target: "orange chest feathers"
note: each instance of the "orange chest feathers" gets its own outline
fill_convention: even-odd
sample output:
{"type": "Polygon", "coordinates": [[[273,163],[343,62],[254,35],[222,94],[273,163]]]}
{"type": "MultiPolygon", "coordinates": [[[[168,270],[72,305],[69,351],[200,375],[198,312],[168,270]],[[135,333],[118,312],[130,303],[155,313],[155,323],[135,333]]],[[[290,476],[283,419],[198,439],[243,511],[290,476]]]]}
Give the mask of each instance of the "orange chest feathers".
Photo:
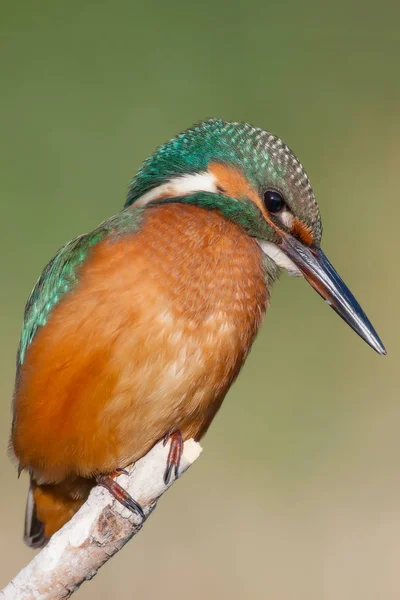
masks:
{"type": "Polygon", "coordinates": [[[108,238],[96,246],[79,272],[79,285],[64,297],[54,310],[47,324],[38,331],[28,351],[22,369],[16,400],[16,414],[13,443],[16,454],[23,465],[30,465],[49,480],[59,480],[72,472],[87,476],[94,472],[112,470],[136,460],[170,429],[180,429],[184,437],[202,437],[247,355],[266,309],[268,295],[259,245],[234,224],[215,213],[191,206],[170,204],[147,210],[140,232],[113,240],[108,238]]]}

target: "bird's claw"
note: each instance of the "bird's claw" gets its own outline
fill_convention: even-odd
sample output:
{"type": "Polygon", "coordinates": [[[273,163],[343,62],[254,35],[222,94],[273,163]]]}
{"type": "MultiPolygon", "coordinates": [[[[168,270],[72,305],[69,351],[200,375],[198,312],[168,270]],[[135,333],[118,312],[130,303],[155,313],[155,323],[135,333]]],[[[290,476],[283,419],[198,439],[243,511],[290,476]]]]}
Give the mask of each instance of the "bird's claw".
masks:
{"type": "Polygon", "coordinates": [[[116,477],[123,474],[124,475],[129,475],[129,472],[125,469],[121,468],[117,468],[111,476],[114,477],[116,477]]]}
{"type": "Polygon", "coordinates": [[[141,506],[138,502],[136,502],[126,490],[113,479],[115,477],[123,472],[128,473],[123,469],[118,469],[110,475],[101,475],[96,478],[96,483],[101,486],[106,488],[110,492],[112,496],[133,513],[140,517],[141,520],[145,521],[145,515],[141,506]]]}
{"type": "Polygon", "coordinates": [[[178,430],[173,432],[168,432],[164,438],[163,443],[164,447],[170,440],[170,448],[169,450],[166,468],[164,474],[164,481],[165,485],[168,485],[173,471],[175,478],[178,478],[179,472],[179,468],[182,454],[183,450],[183,441],[181,432],[178,430]]]}

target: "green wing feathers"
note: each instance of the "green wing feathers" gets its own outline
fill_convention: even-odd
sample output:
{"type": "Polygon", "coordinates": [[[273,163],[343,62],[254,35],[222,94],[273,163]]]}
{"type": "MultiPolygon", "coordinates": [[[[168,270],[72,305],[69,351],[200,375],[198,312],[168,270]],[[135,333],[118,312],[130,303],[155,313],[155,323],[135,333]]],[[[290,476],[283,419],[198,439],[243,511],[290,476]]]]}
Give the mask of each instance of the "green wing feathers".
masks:
{"type": "Polygon", "coordinates": [[[100,242],[108,235],[112,238],[117,238],[137,231],[140,225],[143,209],[126,209],[99,225],[94,231],[80,236],[63,246],[47,265],[29,297],[25,310],[23,328],[17,358],[17,369],[23,364],[26,352],[39,327],[44,326],[48,320],[52,310],[66,292],[72,289],[79,279],[79,268],[85,260],[93,246],[100,242]]]}
{"type": "Polygon", "coordinates": [[[26,351],[31,343],[38,328],[45,325],[53,308],[64,294],[70,290],[77,282],[79,266],[83,263],[91,247],[104,237],[103,232],[96,231],[91,234],[82,235],[63,246],[47,265],[35,286],[27,302],[24,315],[24,322],[18,354],[18,365],[23,364],[26,351]]]}

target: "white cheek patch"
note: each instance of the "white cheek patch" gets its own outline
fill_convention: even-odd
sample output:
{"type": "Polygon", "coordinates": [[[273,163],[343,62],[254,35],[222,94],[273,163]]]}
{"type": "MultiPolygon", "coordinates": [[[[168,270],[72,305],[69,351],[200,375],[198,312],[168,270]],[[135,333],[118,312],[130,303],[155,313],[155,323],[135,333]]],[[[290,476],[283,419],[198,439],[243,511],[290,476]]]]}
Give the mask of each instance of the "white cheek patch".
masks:
{"type": "Polygon", "coordinates": [[[277,264],[281,268],[285,269],[289,275],[296,276],[302,276],[301,272],[298,268],[286,254],[280,250],[278,246],[274,243],[262,240],[257,240],[263,252],[277,264]]]}
{"type": "Polygon", "coordinates": [[[203,172],[201,173],[189,174],[173,178],[161,185],[149,191],[142,196],[135,202],[135,206],[144,206],[153,201],[162,198],[186,196],[192,193],[201,191],[214,193],[218,193],[216,178],[209,172],[203,172]]]}
{"type": "Polygon", "coordinates": [[[290,211],[285,209],[280,213],[276,216],[282,223],[284,225],[290,230],[293,226],[294,218],[290,211]]]}

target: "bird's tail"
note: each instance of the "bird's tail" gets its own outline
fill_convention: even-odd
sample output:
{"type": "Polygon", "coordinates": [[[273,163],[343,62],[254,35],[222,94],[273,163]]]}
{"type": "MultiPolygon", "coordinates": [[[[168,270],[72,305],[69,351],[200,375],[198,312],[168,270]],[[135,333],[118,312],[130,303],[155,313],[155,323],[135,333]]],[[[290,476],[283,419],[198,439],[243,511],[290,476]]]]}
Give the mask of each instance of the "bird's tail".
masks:
{"type": "Polygon", "coordinates": [[[79,485],[77,482],[72,483],[48,484],[40,485],[31,479],[26,506],[25,517],[24,542],[29,546],[33,548],[40,548],[46,545],[51,536],[70,520],[86,500],[92,486],[92,484],[79,485]]]}
{"type": "Polygon", "coordinates": [[[25,512],[24,541],[29,547],[36,548],[41,548],[46,544],[47,540],[45,536],[45,525],[38,519],[37,514],[36,505],[34,499],[32,482],[29,488],[25,512]]]}

